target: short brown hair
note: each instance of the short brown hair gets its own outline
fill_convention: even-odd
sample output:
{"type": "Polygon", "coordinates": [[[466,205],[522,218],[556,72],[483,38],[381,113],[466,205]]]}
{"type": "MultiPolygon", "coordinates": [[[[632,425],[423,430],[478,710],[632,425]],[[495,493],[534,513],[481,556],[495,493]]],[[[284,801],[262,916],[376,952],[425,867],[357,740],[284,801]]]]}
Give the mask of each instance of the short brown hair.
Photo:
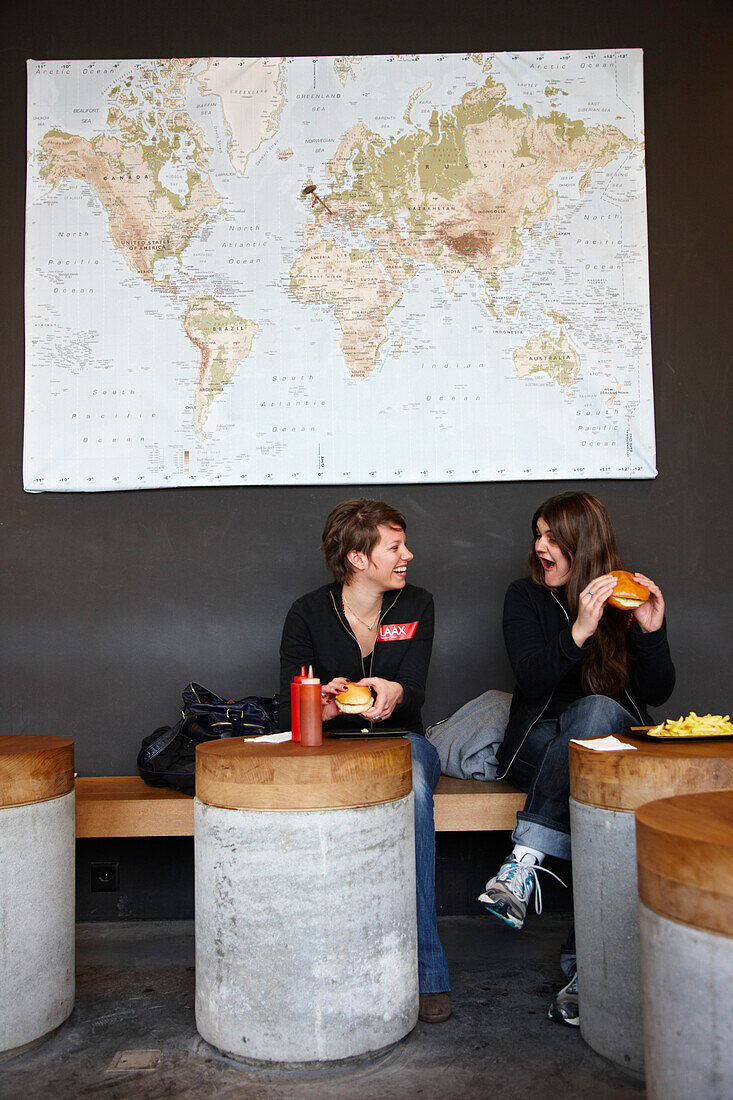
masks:
{"type": "Polygon", "coordinates": [[[361,498],[340,502],[330,512],[323,530],[321,548],[325,555],[327,564],[337,582],[346,583],[353,572],[353,568],[348,560],[348,552],[357,551],[369,557],[379,538],[378,526],[382,525],[399,528],[406,532],[406,522],[404,516],[385,502],[361,498]]]}

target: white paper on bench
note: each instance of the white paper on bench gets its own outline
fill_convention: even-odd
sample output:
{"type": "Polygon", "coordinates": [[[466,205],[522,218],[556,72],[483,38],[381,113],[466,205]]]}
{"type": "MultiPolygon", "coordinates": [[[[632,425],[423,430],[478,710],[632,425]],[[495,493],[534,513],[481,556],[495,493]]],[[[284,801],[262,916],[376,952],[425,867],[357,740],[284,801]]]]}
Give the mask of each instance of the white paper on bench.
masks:
{"type": "Polygon", "coordinates": [[[637,746],[621,742],[613,735],[586,740],[582,739],[572,739],[571,742],[596,751],[603,751],[636,750],[637,746]]]}

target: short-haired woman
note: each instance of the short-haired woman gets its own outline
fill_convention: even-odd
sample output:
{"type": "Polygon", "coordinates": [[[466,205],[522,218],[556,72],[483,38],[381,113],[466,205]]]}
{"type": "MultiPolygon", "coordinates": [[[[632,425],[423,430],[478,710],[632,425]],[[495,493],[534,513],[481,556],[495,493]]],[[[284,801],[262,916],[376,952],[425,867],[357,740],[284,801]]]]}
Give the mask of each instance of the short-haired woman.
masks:
{"type": "MultiPolygon", "coordinates": [[[[645,707],[662,705],[673,691],[675,676],[666,635],[664,598],[657,584],[638,572],[634,579],[649,588],[650,598],[630,613],[606,604],[618,581],[610,572],[622,567],[610,516],[601,501],[588,492],[563,492],[542,503],[532,518],[532,543],[529,560],[530,576],[510,584],[505,598],[503,622],[505,644],[516,679],[508,725],[499,756],[500,772],[527,794],[524,809],[518,813],[513,849],[479,899],[487,911],[520,930],[544,855],[570,860],[569,781],[569,740],[584,736],[617,734],[632,725],[652,724],[645,707]]],[[[575,976],[559,996],[549,1014],[559,1022],[578,1025],[575,976]]]]}
{"type": "Polygon", "coordinates": [[[407,583],[407,568],[413,557],[405,542],[406,523],[403,515],[384,502],[357,498],[340,503],[329,513],[322,536],[322,549],[335,580],[296,600],[285,619],[280,650],[280,728],[290,727],[290,684],[302,667],[312,665],[322,684],[322,711],[324,730],[378,723],[380,728],[406,729],[411,743],[415,808],[418,959],[421,1020],[439,1023],[450,1016],[450,980],[446,958],[438,936],[434,894],[435,848],[433,793],[441,772],[438,753],[425,738],[421,715],[433,639],[434,609],[431,593],[407,583]],[[369,685],[374,695],[373,704],[357,717],[341,714],[333,698],[351,682],[369,685]]]}

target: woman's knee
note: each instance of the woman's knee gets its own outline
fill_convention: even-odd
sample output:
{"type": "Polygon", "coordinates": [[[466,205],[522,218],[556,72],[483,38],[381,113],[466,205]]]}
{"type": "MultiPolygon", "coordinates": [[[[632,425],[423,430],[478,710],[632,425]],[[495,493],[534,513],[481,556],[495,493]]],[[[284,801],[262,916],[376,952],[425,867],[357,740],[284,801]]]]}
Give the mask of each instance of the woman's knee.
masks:
{"type": "Polygon", "coordinates": [[[578,736],[577,727],[581,726],[586,735],[601,735],[618,732],[627,726],[631,717],[627,711],[612,698],[602,695],[590,695],[574,702],[567,707],[561,718],[561,726],[568,736],[578,736]]]}

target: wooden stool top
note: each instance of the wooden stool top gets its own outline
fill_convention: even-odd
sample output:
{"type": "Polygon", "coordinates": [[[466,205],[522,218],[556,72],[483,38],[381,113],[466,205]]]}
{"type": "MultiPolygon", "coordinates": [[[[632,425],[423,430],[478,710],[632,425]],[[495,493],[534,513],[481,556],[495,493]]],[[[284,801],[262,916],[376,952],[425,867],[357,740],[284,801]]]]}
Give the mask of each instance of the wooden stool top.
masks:
{"type": "Polygon", "coordinates": [[[598,751],[570,742],[570,785],[572,797],[579,802],[606,809],[632,812],[647,802],[676,795],[721,789],[733,789],[733,740],[704,742],[666,743],[660,744],[618,735],[618,741],[635,746],[635,750],[598,751]]]}
{"type": "Polygon", "coordinates": [[[200,801],[215,806],[234,809],[287,810],[329,809],[372,805],[391,801],[404,796],[412,790],[411,745],[405,738],[325,739],[321,747],[306,747],[291,742],[277,743],[246,742],[238,738],[207,742],[198,746],[196,752],[196,794],[200,801]]]}
{"type": "Polygon", "coordinates": [[[66,794],[74,789],[74,740],[63,737],[26,734],[22,735],[0,735],[0,807],[8,807],[50,800],[66,794]]]}
{"type": "Polygon", "coordinates": [[[702,929],[733,937],[733,790],[677,796],[649,803],[636,811],[636,837],[639,896],[646,906],[662,916],[702,929]]]}

